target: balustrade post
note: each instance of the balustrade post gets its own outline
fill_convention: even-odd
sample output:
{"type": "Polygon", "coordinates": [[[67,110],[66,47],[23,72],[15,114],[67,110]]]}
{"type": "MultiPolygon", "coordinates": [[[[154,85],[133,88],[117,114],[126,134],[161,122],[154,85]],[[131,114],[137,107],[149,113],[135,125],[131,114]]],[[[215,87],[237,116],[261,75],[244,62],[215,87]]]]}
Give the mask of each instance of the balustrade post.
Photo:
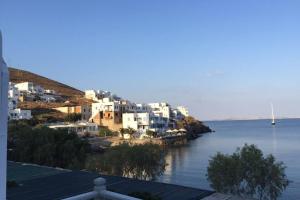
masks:
{"type": "Polygon", "coordinates": [[[103,178],[96,178],[94,181],[94,191],[98,193],[98,197],[94,200],[101,200],[102,198],[101,199],[100,195],[102,191],[106,191],[106,180],[103,178]]]}

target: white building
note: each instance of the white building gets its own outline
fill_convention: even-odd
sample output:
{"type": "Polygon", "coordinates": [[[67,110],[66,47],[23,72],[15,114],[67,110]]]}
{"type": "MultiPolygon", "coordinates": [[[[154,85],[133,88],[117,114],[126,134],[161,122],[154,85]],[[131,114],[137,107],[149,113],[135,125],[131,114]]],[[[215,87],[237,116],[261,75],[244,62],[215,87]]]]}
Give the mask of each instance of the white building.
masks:
{"type": "Polygon", "coordinates": [[[150,106],[147,104],[136,104],[136,112],[146,112],[150,113],[152,110],[151,106],[150,106]]]}
{"type": "Polygon", "coordinates": [[[119,112],[121,109],[120,102],[116,101],[111,101],[111,99],[109,98],[104,98],[100,100],[96,103],[93,103],[92,106],[92,116],[96,115],[97,114],[102,111],[105,112],[119,112]]]}
{"type": "Polygon", "coordinates": [[[49,89],[45,89],[44,92],[46,94],[50,94],[55,95],[56,93],[56,91],[54,90],[49,89]]]}
{"type": "Polygon", "coordinates": [[[169,128],[174,128],[175,125],[172,119],[171,118],[172,116],[171,107],[168,103],[162,102],[160,103],[152,103],[148,104],[151,108],[151,112],[153,113],[154,125],[156,129],[160,131],[169,128]]]}
{"type": "Polygon", "coordinates": [[[17,108],[18,100],[19,102],[20,92],[14,84],[10,82],[9,84],[8,97],[8,116],[9,120],[18,120],[25,119],[27,120],[32,118],[30,110],[22,110],[17,108]]]}
{"type": "Polygon", "coordinates": [[[49,103],[51,102],[55,102],[56,100],[55,96],[51,94],[44,94],[40,96],[39,96],[41,100],[41,101],[49,103]]]}
{"type": "Polygon", "coordinates": [[[8,98],[13,99],[17,101],[18,101],[18,100],[20,96],[20,91],[16,88],[14,83],[10,82],[9,83],[8,98]]]}
{"type": "Polygon", "coordinates": [[[160,116],[157,116],[152,113],[146,112],[142,113],[123,113],[122,122],[123,120],[123,128],[132,128],[141,134],[146,133],[147,129],[148,130],[154,131],[158,133],[162,133],[166,131],[168,128],[168,121],[167,119],[160,116]]]}
{"type": "Polygon", "coordinates": [[[151,123],[150,118],[150,114],[148,113],[123,113],[122,122],[123,120],[123,128],[132,128],[140,133],[145,133],[146,131],[150,129],[151,123]]]}
{"type": "Polygon", "coordinates": [[[43,88],[40,86],[39,85],[35,85],[31,82],[22,82],[24,83],[19,83],[15,84],[15,86],[19,91],[24,92],[35,94],[44,94],[44,88],[43,88]]]}
{"type": "Polygon", "coordinates": [[[8,98],[8,109],[9,111],[17,108],[17,101],[11,98],[8,98]]]}
{"type": "Polygon", "coordinates": [[[188,117],[189,116],[189,112],[187,108],[183,106],[178,106],[177,109],[183,116],[188,117]]]}
{"type": "Polygon", "coordinates": [[[79,135],[83,136],[87,134],[90,134],[91,136],[95,136],[99,134],[99,127],[96,123],[84,122],[77,122],[75,123],[58,123],[49,125],[48,127],[54,129],[68,129],[69,132],[74,132],[78,134],[79,135]]]}
{"type": "Polygon", "coordinates": [[[165,118],[170,119],[171,115],[171,106],[167,103],[164,102],[160,103],[152,103],[148,104],[151,108],[152,111],[155,115],[160,116],[165,118]]]}
{"type": "Polygon", "coordinates": [[[116,95],[115,95],[108,91],[98,90],[86,90],[85,93],[85,98],[95,100],[93,101],[98,101],[104,98],[110,98],[114,100],[121,100],[121,98],[116,95]]]}
{"type": "Polygon", "coordinates": [[[24,110],[20,109],[16,108],[18,109],[9,110],[9,119],[12,120],[28,120],[32,118],[31,111],[32,110],[24,110]]]}

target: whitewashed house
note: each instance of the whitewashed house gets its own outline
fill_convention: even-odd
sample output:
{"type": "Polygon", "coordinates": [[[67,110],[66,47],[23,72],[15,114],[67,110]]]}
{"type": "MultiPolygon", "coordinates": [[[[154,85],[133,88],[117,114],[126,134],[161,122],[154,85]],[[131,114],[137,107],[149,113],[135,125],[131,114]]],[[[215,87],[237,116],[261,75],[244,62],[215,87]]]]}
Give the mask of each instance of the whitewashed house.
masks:
{"type": "Polygon", "coordinates": [[[19,91],[28,93],[41,95],[44,94],[44,88],[38,85],[34,85],[34,83],[30,82],[21,82],[23,83],[19,83],[15,84],[15,86],[19,91]]]}
{"type": "Polygon", "coordinates": [[[40,100],[44,102],[50,103],[51,102],[56,102],[57,99],[56,99],[54,95],[50,94],[44,94],[40,96],[39,95],[40,100]]]}
{"type": "Polygon", "coordinates": [[[189,112],[187,108],[183,106],[178,106],[177,109],[183,116],[188,117],[189,116],[189,112]]]}
{"type": "Polygon", "coordinates": [[[32,110],[24,110],[17,108],[15,109],[9,110],[9,120],[28,120],[32,118],[31,111],[32,110]]]}
{"type": "Polygon", "coordinates": [[[44,92],[45,94],[49,94],[56,95],[56,91],[54,90],[49,89],[45,89],[44,92]]]}
{"type": "Polygon", "coordinates": [[[20,96],[20,90],[19,92],[18,88],[16,88],[14,83],[10,82],[9,83],[8,98],[18,101],[18,100],[20,96]]]}
{"type": "Polygon", "coordinates": [[[98,101],[104,98],[110,98],[117,99],[119,98],[115,95],[111,94],[112,93],[108,91],[98,90],[85,90],[85,98],[90,99],[96,101],[98,101]]]}
{"type": "Polygon", "coordinates": [[[149,130],[159,133],[162,133],[169,129],[168,124],[168,120],[165,118],[161,116],[154,115],[153,113],[145,112],[143,113],[123,113],[123,118],[122,116],[123,124],[123,128],[131,128],[135,130],[140,134],[144,134],[149,130]]]}
{"type": "Polygon", "coordinates": [[[136,104],[136,112],[145,112],[150,113],[152,110],[151,106],[150,106],[147,104],[136,104]]]}
{"type": "Polygon", "coordinates": [[[160,102],[162,103],[152,103],[148,104],[151,108],[151,112],[152,112],[154,116],[153,117],[155,122],[154,124],[158,127],[155,127],[159,130],[163,130],[166,128],[173,128],[175,127],[175,123],[173,119],[171,118],[172,116],[171,107],[168,103],[164,102],[160,102]]]}
{"type": "Polygon", "coordinates": [[[145,133],[146,131],[150,129],[151,123],[150,118],[150,114],[148,113],[123,113],[123,118],[122,116],[123,124],[123,128],[131,128],[135,130],[140,133],[145,133]]]}
{"type": "Polygon", "coordinates": [[[91,136],[97,136],[99,133],[99,126],[95,123],[93,123],[81,121],[80,122],[72,123],[57,123],[48,125],[49,128],[54,129],[66,129],[70,132],[74,132],[81,136],[88,134],[91,136]]]}
{"type": "Polygon", "coordinates": [[[8,97],[8,116],[9,120],[18,120],[25,119],[27,120],[32,118],[30,110],[22,110],[17,108],[17,106],[20,96],[20,92],[14,84],[10,82],[9,84],[8,97]]]}
{"type": "Polygon", "coordinates": [[[104,98],[100,100],[96,103],[93,103],[92,106],[92,116],[96,115],[97,114],[102,111],[103,112],[119,112],[121,108],[120,103],[119,101],[113,101],[109,98],[104,98]]]}
{"type": "Polygon", "coordinates": [[[156,115],[161,116],[165,118],[169,119],[171,115],[171,106],[167,103],[164,102],[160,103],[152,103],[148,104],[151,108],[152,112],[156,115]]]}

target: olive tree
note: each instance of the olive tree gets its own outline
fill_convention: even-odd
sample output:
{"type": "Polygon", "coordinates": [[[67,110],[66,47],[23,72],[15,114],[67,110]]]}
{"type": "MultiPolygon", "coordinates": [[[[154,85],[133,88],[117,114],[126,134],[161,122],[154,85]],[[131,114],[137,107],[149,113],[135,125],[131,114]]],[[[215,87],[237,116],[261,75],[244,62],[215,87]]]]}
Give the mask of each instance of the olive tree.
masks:
{"type": "Polygon", "coordinates": [[[283,162],[277,162],[273,155],[264,156],[261,150],[254,145],[249,145],[245,144],[243,148],[239,148],[231,155],[225,155],[221,153],[217,153],[209,162],[207,173],[208,180],[213,188],[218,192],[238,195],[244,197],[252,197],[261,200],[276,200],[288,186],[289,182],[285,174],[285,170],[286,168],[283,162]]]}

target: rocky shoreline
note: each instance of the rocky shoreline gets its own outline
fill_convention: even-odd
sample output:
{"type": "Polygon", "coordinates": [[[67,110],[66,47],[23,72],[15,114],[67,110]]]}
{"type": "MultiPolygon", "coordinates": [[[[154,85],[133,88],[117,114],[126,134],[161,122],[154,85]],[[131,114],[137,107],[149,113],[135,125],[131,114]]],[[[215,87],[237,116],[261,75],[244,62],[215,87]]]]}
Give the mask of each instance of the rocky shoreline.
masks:
{"type": "Polygon", "coordinates": [[[177,127],[179,128],[183,128],[187,130],[187,139],[190,140],[195,139],[202,135],[202,134],[209,133],[213,132],[211,128],[203,124],[204,123],[194,118],[189,116],[190,117],[185,117],[185,118],[177,122],[177,127]]]}

